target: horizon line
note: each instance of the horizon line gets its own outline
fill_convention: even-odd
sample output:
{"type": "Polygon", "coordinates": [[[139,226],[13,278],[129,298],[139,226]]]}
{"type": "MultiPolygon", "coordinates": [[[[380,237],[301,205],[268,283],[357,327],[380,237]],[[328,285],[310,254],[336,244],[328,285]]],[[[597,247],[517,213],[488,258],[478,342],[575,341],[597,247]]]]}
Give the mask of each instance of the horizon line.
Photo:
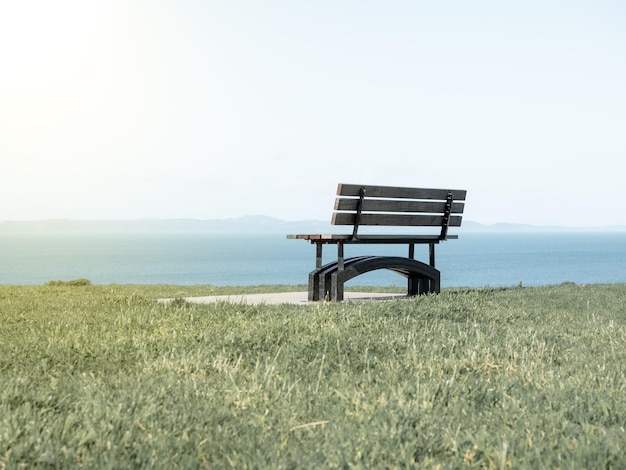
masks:
{"type": "MultiPolygon", "coordinates": [[[[184,221],[197,222],[230,222],[239,221],[243,219],[269,219],[277,222],[301,224],[312,223],[330,224],[330,221],[319,219],[283,219],[278,217],[259,214],[249,214],[244,216],[216,218],[176,217],[140,217],[113,219],[109,218],[101,219],[72,218],[66,217],[45,218],[21,220],[12,219],[0,220],[0,225],[12,224],[63,223],[97,224],[108,223],[159,222],[180,222],[184,221]]],[[[626,225],[617,224],[600,226],[598,225],[587,225],[571,226],[555,224],[543,224],[520,222],[501,221],[490,223],[473,220],[464,220],[463,224],[477,225],[487,228],[499,228],[508,226],[521,228],[525,227],[542,229],[579,230],[589,229],[598,230],[607,229],[614,230],[619,229],[626,230],[626,225]]],[[[459,229],[463,229],[462,225],[459,229]]]]}

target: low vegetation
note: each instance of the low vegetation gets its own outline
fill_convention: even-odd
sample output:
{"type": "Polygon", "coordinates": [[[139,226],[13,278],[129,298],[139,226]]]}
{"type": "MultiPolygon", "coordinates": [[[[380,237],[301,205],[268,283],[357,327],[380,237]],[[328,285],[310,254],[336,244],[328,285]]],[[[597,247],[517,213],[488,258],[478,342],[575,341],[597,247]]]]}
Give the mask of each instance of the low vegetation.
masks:
{"type": "Polygon", "coordinates": [[[68,281],[58,280],[52,280],[47,282],[46,285],[49,286],[81,286],[90,285],[91,281],[87,279],[81,278],[82,279],[77,279],[68,281]]]}
{"type": "MultiPolygon", "coordinates": [[[[446,290],[440,295],[401,300],[305,305],[190,304],[181,298],[190,295],[229,294],[232,289],[203,286],[104,286],[70,282],[37,286],[0,286],[0,469],[27,468],[335,468],[384,467],[453,468],[626,468],[626,284],[577,286],[571,284],[533,288],[446,290]],[[156,302],[160,296],[181,299],[170,303],[156,302]]],[[[284,285],[246,290],[285,290],[284,285]]]]}

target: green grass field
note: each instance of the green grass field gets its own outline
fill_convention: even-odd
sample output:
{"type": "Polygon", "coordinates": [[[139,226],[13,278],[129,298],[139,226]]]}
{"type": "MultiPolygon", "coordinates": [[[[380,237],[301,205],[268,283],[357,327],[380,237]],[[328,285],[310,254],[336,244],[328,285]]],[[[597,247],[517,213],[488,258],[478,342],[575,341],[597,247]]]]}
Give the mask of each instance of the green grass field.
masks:
{"type": "MultiPolygon", "coordinates": [[[[232,289],[210,287],[91,285],[0,286],[0,469],[29,468],[401,468],[626,468],[626,284],[577,286],[571,284],[533,288],[447,290],[440,295],[401,300],[308,305],[273,305],[157,303],[159,297],[234,293],[232,289]]],[[[286,290],[285,286],[236,289],[240,292],[286,290]]]]}

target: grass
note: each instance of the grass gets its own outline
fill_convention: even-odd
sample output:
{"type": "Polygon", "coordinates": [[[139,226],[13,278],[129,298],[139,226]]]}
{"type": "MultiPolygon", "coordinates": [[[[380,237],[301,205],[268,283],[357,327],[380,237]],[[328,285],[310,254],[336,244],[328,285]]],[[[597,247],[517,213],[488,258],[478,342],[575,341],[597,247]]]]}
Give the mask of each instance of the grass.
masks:
{"type": "MultiPolygon", "coordinates": [[[[323,468],[406,467],[429,468],[626,468],[626,284],[577,286],[570,284],[532,288],[448,290],[439,295],[404,300],[305,305],[190,304],[182,300],[169,304],[156,303],[156,298],[235,293],[233,289],[204,286],[103,286],[82,282],[27,286],[0,286],[0,468],[323,468]]],[[[236,289],[237,293],[303,289],[299,287],[268,286],[236,289]]]]}

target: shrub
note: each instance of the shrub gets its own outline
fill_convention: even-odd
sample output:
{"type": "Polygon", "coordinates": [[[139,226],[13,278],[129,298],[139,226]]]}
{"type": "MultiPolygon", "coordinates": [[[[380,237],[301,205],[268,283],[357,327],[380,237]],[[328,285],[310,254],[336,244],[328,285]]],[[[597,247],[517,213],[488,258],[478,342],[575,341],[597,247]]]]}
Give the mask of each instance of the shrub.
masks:
{"type": "Polygon", "coordinates": [[[82,278],[80,279],[71,280],[67,281],[57,280],[53,280],[46,282],[45,286],[84,286],[91,285],[91,280],[82,278]]]}

